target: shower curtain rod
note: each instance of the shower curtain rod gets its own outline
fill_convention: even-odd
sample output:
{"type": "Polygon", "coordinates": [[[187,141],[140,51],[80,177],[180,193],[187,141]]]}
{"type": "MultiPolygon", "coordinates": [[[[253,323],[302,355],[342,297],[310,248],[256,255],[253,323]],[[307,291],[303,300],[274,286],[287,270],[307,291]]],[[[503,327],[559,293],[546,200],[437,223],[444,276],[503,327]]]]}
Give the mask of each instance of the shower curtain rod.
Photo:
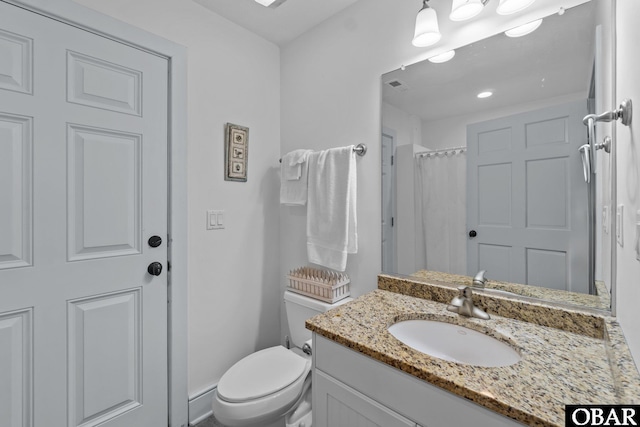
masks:
{"type": "Polygon", "coordinates": [[[449,148],[430,151],[426,151],[420,152],[414,154],[414,157],[422,157],[432,155],[436,155],[441,153],[445,153],[455,151],[461,150],[466,151],[468,147],[464,146],[460,146],[462,147],[455,147],[449,148]]]}

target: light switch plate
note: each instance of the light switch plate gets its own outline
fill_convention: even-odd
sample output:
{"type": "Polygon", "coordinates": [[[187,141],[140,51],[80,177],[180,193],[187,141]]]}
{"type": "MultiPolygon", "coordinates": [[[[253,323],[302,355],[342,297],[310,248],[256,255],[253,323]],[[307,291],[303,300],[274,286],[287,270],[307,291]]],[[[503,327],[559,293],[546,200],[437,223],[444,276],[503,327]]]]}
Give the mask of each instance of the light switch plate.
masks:
{"type": "Polygon", "coordinates": [[[616,215],[616,238],[618,243],[622,248],[623,246],[623,222],[624,214],[623,216],[624,207],[622,204],[618,205],[616,215]]]}
{"type": "Polygon", "coordinates": [[[210,210],[207,211],[206,222],[206,229],[209,230],[214,229],[214,228],[216,224],[216,217],[214,213],[214,211],[210,210]]]}
{"type": "Polygon", "coordinates": [[[207,220],[206,224],[207,226],[207,230],[224,229],[224,210],[207,210],[207,220]]]}

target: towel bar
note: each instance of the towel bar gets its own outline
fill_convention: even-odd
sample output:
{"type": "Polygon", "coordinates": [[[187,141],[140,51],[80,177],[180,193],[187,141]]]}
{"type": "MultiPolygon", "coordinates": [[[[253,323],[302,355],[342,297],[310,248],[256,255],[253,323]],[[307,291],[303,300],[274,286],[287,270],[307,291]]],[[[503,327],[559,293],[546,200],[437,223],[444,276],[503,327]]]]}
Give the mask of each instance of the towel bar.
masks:
{"type": "MultiPolygon", "coordinates": [[[[365,144],[361,143],[360,143],[353,148],[353,150],[356,154],[360,156],[364,156],[365,155],[367,151],[367,147],[365,144]]],[[[280,158],[279,160],[280,164],[282,162],[282,158],[280,158]]]]}

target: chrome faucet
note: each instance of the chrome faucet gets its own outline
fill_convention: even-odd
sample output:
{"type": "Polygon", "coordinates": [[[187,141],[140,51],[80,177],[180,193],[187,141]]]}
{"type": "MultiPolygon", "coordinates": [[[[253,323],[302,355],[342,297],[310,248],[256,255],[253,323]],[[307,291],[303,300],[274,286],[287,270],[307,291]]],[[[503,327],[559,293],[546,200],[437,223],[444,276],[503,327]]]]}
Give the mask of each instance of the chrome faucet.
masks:
{"type": "Polygon", "coordinates": [[[447,308],[447,310],[467,317],[473,317],[485,320],[490,319],[490,316],[483,310],[473,304],[472,296],[473,296],[471,287],[465,286],[458,287],[459,295],[453,298],[450,304],[447,308]]]}
{"type": "Polygon", "coordinates": [[[477,273],[473,279],[472,283],[473,287],[481,288],[485,288],[487,280],[484,276],[486,272],[486,270],[482,270],[477,273]]]}

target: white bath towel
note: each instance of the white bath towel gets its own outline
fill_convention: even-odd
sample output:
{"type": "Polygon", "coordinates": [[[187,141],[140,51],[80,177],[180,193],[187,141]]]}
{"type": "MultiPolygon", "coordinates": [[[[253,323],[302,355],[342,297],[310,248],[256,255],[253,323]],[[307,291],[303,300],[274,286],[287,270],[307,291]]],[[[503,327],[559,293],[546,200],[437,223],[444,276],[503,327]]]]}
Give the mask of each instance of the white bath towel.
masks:
{"type": "Polygon", "coordinates": [[[313,152],[310,150],[301,149],[295,150],[284,155],[281,161],[281,176],[280,203],[288,205],[305,205],[307,201],[308,175],[308,165],[307,163],[309,155],[313,152]]]}
{"type": "Polygon", "coordinates": [[[357,182],[356,163],[353,146],[349,146],[312,153],[309,157],[309,179],[307,221],[307,246],[308,260],[312,263],[324,266],[339,271],[345,271],[347,260],[347,253],[357,253],[357,232],[356,209],[357,182]]]}

